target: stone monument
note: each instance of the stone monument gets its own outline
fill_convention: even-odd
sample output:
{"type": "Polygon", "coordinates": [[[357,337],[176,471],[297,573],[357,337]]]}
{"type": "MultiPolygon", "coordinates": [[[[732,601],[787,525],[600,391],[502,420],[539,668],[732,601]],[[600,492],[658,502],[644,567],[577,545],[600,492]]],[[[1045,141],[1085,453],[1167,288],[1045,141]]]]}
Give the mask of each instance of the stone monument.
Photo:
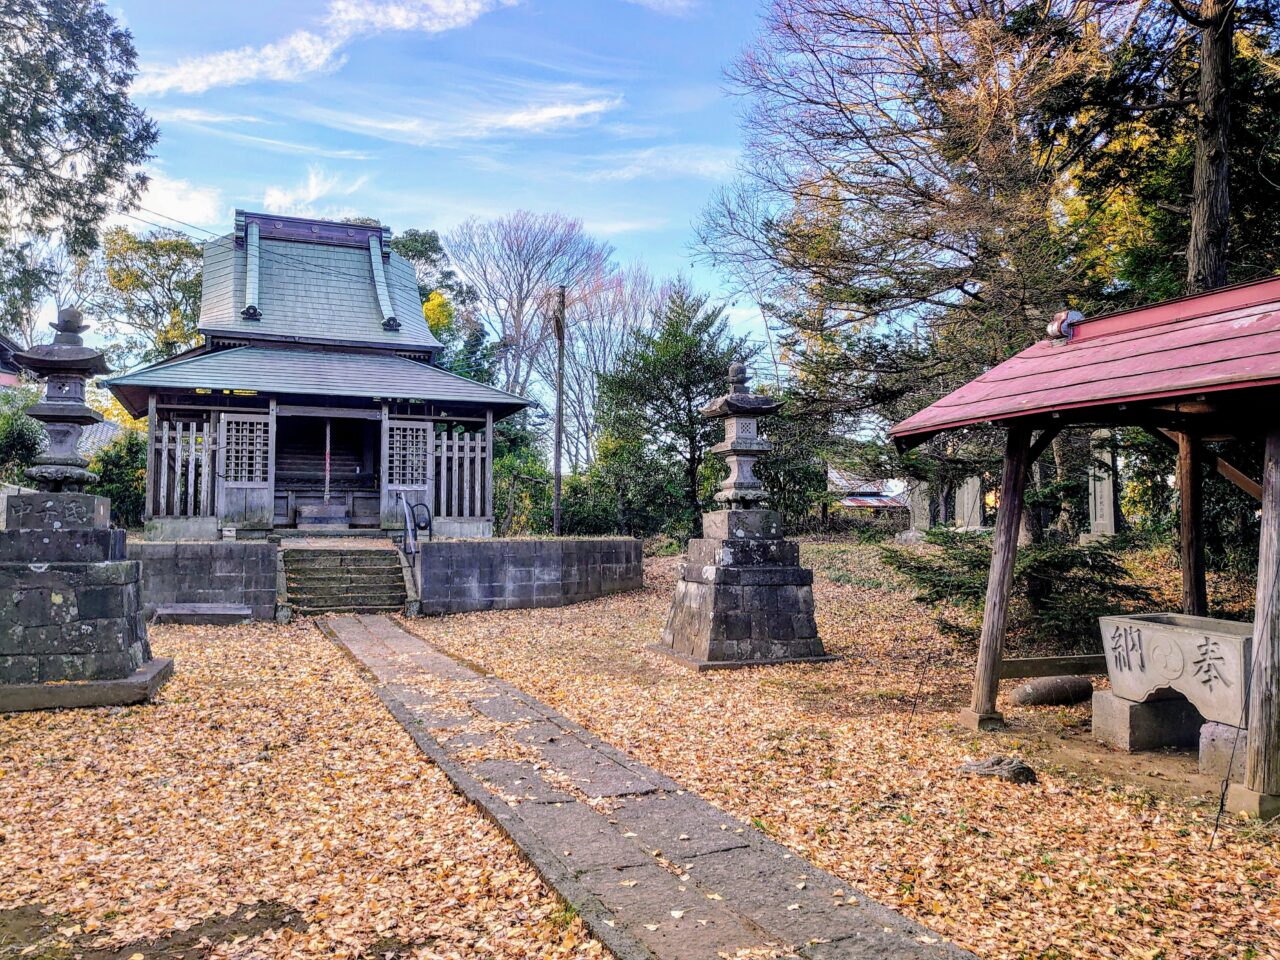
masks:
{"type": "Polygon", "coordinates": [[[662,638],[655,648],[701,670],[788,662],[829,660],[816,631],[811,571],[800,567],[798,545],[783,539],[780,513],[764,508],[765,490],[753,471],[755,460],[772,449],[772,443],[757,436],[757,418],[777,411],[782,404],[774,399],[749,393],[745,366],[735,362],[729,370],[730,391],[701,410],[704,416],[725,421],[725,440],[711,451],[726,458],[730,472],[715,498],[723,508],[703,515],[703,538],[691,540],[662,638]]]}
{"type": "Polygon", "coordinates": [[[171,659],[152,659],[139,597],[140,565],[125,556],[125,531],[110,528],[108,499],[84,493],[83,486],[96,480],[76,448],[83,427],[103,418],[84,403],[87,377],[108,372],[101,351],[85,346],[81,334],[87,329],[78,310],[59,311],[54,341],[14,355],[17,362],[46,380],[45,398],[27,411],[44,425],[50,444],[27,473],[39,490],[7,495],[4,505],[4,529],[0,534],[0,712],[65,707],[118,705],[148,700],[173,672],[171,659]]]}

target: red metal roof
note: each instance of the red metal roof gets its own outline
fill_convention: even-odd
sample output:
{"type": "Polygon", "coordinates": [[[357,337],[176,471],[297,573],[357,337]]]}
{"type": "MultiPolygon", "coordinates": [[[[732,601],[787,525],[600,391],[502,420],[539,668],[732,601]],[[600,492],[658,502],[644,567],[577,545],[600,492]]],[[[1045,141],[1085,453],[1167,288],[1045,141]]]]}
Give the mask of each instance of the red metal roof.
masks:
{"type": "Polygon", "coordinates": [[[893,427],[889,434],[902,445],[911,446],[940,431],[975,424],[1047,413],[1280,384],[1280,276],[1077,322],[1067,339],[1042,340],[893,427]]]}

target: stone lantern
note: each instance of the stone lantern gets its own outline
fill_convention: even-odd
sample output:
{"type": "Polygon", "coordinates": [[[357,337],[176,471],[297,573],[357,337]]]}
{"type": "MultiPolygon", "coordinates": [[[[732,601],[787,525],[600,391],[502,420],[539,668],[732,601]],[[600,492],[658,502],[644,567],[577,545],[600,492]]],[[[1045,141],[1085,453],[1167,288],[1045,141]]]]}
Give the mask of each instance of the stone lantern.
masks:
{"type": "Polygon", "coordinates": [[[27,415],[42,423],[49,440],[49,447],[26,473],[43,492],[81,491],[84,486],[97,480],[96,476],[87,470],[88,463],[78,452],[77,445],[84,427],[102,421],[102,415],[85,404],[86,381],[89,377],[111,372],[101,351],[84,345],[82,335],[88,328],[78,310],[62,309],[52,327],[56,332],[53,343],[40,345],[14,355],[16,361],[46,382],[45,398],[26,410],[27,415]]]}
{"type": "Polygon", "coordinates": [[[97,479],[76,449],[83,427],[103,419],[84,403],[87,377],[108,372],[101,351],[85,346],[81,335],[87,328],[78,310],[61,310],[54,325],[55,341],[15,354],[16,361],[46,380],[45,397],[27,412],[44,425],[50,445],[27,473],[41,491],[11,493],[4,497],[4,527],[0,539],[0,712],[67,707],[120,705],[148,700],[172,673],[172,660],[152,658],[140,602],[140,564],[126,557],[124,530],[110,528],[110,500],[83,492],[83,487],[97,479]]]}
{"type": "Polygon", "coordinates": [[[725,440],[711,450],[726,459],[730,473],[714,498],[723,508],[703,515],[703,538],[691,540],[658,650],[702,670],[785,662],[830,660],[816,632],[811,571],[800,567],[798,545],[783,539],[781,514],[765,507],[767,495],[753,470],[757,460],[772,449],[772,444],[758,435],[758,418],[778,411],[780,401],[750,393],[745,365],[736,362],[729,369],[729,392],[703,408],[702,415],[725,422],[725,440]]]}

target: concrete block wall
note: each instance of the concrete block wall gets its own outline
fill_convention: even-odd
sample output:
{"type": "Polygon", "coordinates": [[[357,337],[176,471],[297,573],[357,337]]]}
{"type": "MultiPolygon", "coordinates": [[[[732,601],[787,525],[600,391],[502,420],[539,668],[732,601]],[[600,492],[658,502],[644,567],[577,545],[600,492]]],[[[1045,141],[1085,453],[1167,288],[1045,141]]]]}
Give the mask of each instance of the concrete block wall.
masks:
{"type": "Polygon", "coordinates": [[[596,539],[525,540],[505,539],[422,542],[416,568],[421,589],[421,614],[430,615],[485,610],[559,606],[642,587],[643,583],[642,542],[633,538],[596,539]]]}
{"type": "Polygon", "coordinates": [[[144,611],[149,618],[156,606],[179,603],[245,604],[249,606],[255,619],[274,619],[277,593],[277,545],[265,541],[147,542],[129,541],[128,557],[141,563],[141,597],[144,611]]]}

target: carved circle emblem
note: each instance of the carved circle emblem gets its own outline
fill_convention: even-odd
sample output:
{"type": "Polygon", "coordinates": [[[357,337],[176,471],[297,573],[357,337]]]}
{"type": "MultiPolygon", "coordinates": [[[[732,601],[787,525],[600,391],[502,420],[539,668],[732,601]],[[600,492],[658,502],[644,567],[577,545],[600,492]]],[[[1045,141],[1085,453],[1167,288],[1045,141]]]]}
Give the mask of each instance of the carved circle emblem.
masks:
{"type": "Polygon", "coordinates": [[[1185,658],[1183,652],[1177,644],[1168,638],[1159,638],[1151,645],[1150,658],[1155,673],[1167,680],[1174,680],[1180,677],[1185,669],[1185,658]]]}

